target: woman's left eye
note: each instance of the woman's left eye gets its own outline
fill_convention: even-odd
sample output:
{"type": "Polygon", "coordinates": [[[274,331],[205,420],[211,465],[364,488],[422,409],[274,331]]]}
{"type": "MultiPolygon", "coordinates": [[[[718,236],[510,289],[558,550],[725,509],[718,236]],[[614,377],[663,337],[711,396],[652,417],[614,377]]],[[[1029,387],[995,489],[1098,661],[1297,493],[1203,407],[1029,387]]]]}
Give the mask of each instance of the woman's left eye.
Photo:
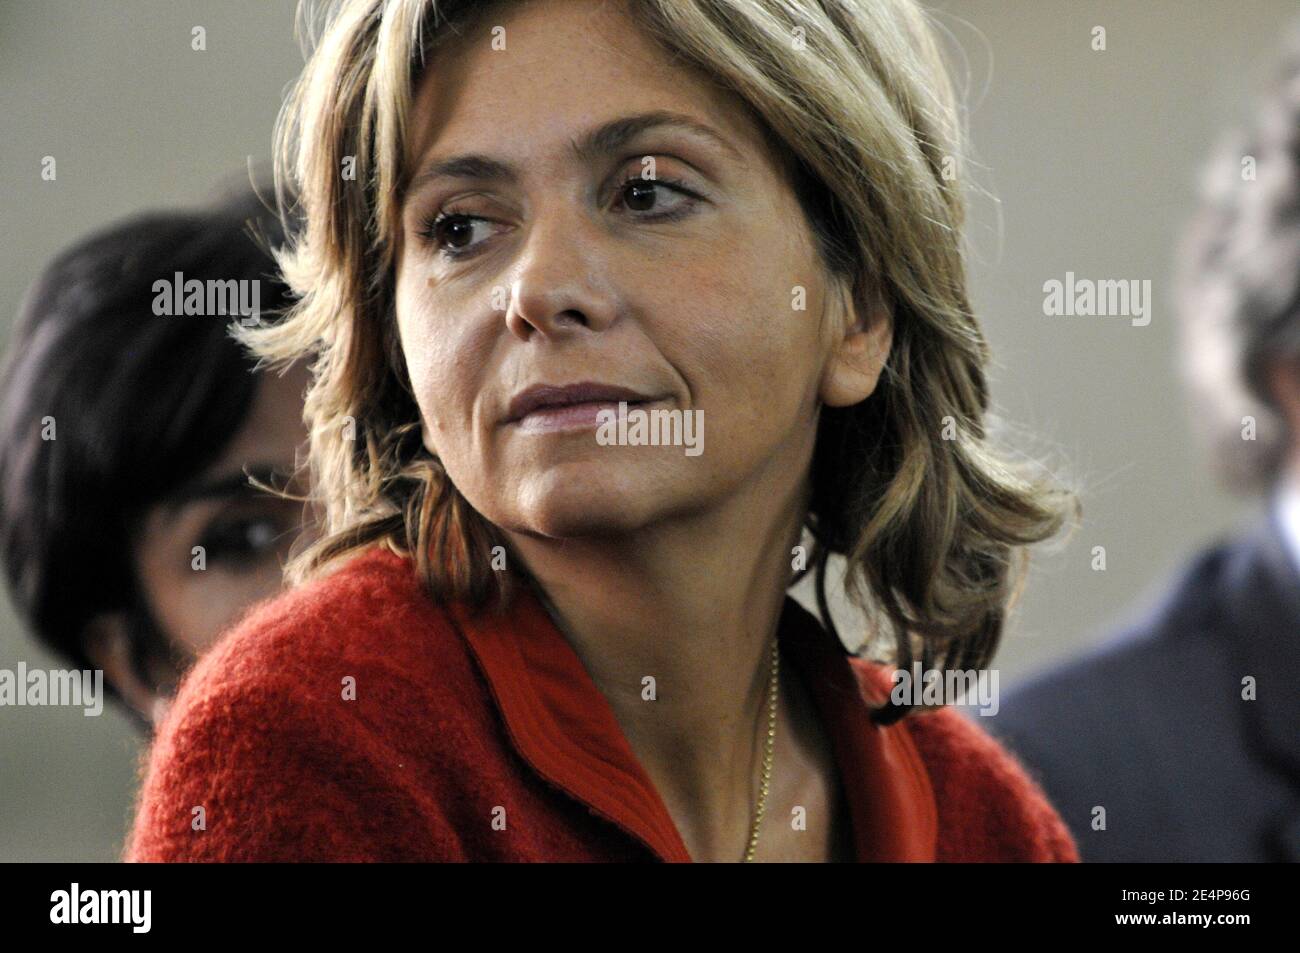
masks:
{"type": "Polygon", "coordinates": [[[664,220],[680,216],[691,208],[699,197],[680,181],[660,178],[648,179],[638,175],[623,179],[615,193],[622,197],[632,212],[638,213],[637,217],[655,220],[664,220]],[[655,211],[656,194],[676,197],[679,201],[660,211],[655,211]]]}

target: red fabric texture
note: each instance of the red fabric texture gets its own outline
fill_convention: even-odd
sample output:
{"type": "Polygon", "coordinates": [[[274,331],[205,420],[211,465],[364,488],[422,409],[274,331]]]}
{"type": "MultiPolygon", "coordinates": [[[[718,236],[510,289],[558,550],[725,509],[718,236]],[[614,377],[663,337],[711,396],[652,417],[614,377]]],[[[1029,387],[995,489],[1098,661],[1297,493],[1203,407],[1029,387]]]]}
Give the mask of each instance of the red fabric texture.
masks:
{"type": "MultiPolygon", "coordinates": [[[[255,607],[190,670],[141,765],[143,780],[123,858],[129,861],[691,861],[671,817],[581,661],[534,596],[524,590],[506,617],[437,605],[425,595],[408,560],[375,547],[330,574],[255,607]]],[[[829,735],[849,806],[856,858],[861,861],[1078,861],[1077,849],[1065,825],[1018,762],[978,726],[949,707],[882,728],[869,723],[869,708],[882,703],[891,686],[889,669],[845,654],[809,613],[788,598],[779,629],[782,652],[809,686],[829,735]]]]}

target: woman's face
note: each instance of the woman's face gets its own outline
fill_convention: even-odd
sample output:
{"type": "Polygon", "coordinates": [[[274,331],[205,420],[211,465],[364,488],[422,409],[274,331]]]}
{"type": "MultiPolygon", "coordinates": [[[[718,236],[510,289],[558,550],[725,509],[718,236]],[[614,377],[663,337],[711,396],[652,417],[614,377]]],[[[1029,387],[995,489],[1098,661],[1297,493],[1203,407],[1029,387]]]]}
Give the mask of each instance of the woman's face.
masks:
{"type": "Polygon", "coordinates": [[[151,508],[142,518],[134,546],[135,567],[145,598],[159,627],[183,656],[197,656],[250,605],[280,590],[283,565],[290,545],[303,527],[303,506],[249,487],[243,468],[276,486],[284,486],[295,465],[295,453],[308,437],[302,421],[302,397],[310,375],[301,361],[284,374],[260,373],[254,399],[244,422],[222,451],[220,457],[188,484],[151,508]],[[195,547],[202,547],[202,569],[196,564],[195,547]]]}
{"type": "Polygon", "coordinates": [[[827,360],[822,314],[827,289],[807,222],[755,126],[735,99],[671,62],[643,38],[613,3],[558,0],[506,12],[437,54],[416,93],[410,126],[409,181],[398,242],[397,317],[401,343],[424,423],[426,443],[476,510],[505,529],[554,537],[626,532],[715,505],[747,484],[797,484],[806,475],[814,440],[820,382],[827,360]],[[582,382],[617,385],[650,399],[644,408],[703,412],[703,452],[689,455],[685,446],[604,445],[594,419],[563,425],[555,413],[507,423],[512,399],[534,385],[566,386],[582,382]]]}

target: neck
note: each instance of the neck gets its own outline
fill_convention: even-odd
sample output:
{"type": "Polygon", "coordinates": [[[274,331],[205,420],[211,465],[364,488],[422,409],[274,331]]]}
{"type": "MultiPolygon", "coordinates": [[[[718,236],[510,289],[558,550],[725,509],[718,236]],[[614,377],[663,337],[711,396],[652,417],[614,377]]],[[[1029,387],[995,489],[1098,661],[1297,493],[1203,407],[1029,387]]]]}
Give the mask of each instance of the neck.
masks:
{"type": "MultiPolygon", "coordinates": [[[[747,495],[734,496],[718,508],[650,526],[629,536],[557,540],[512,534],[512,542],[546,594],[549,610],[612,709],[636,756],[651,778],[696,858],[702,853],[735,860],[747,841],[769,719],[770,652],[791,575],[791,549],[798,544],[807,504],[806,490],[755,485],[747,495]]],[[[791,734],[791,674],[781,666],[776,757],[791,734]]]]}

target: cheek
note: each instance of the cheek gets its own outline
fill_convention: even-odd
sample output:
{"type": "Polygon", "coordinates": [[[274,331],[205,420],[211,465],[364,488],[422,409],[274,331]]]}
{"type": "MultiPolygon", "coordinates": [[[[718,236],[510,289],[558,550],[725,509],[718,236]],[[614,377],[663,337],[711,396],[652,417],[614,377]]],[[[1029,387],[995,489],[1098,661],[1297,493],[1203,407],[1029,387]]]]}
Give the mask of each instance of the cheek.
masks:
{"type": "Polygon", "coordinates": [[[213,583],[219,574],[193,571],[182,559],[173,564],[153,565],[145,559],[138,569],[142,593],[158,625],[169,640],[196,651],[211,643],[223,620],[226,601],[221,583],[213,583]]]}
{"type": "Polygon", "coordinates": [[[818,325],[823,293],[811,275],[791,269],[777,269],[750,256],[732,253],[706,267],[687,268],[675,284],[674,300],[657,305],[651,313],[675,317],[659,334],[666,352],[685,379],[697,407],[705,409],[706,427],[715,422],[714,432],[722,436],[724,427],[742,438],[747,430],[756,436],[774,426],[786,425],[814,404],[820,356],[818,325]],[[805,290],[796,297],[796,286],[805,290]]]}
{"type": "Polygon", "coordinates": [[[428,437],[442,453],[450,452],[467,434],[475,419],[474,399],[480,391],[481,369],[484,365],[487,342],[481,333],[477,335],[469,320],[449,320],[443,316],[468,314],[466,303],[448,302],[420,278],[416,281],[399,281],[397,301],[397,327],[403,356],[428,437]]]}
{"type": "Polygon", "coordinates": [[[211,561],[203,571],[193,568],[192,544],[198,532],[182,532],[178,538],[159,531],[156,525],[168,517],[155,513],[146,522],[155,528],[142,536],[132,556],[133,568],[144,598],[157,624],[168,639],[197,653],[207,648],[254,602],[277,593],[282,585],[278,559],[262,559],[259,566],[234,574],[211,561]]]}
{"type": "Polygon", "coordinates": [[[212,570],[202,573],[190,572],[172,580],[169,585],[156,587],[155,602],[160,622],[173,638],[197,654],[210,646],[254,603],[280,592],[281,580],[278,566],[272,564],[255,571],[235,573],[212,570]]]}

